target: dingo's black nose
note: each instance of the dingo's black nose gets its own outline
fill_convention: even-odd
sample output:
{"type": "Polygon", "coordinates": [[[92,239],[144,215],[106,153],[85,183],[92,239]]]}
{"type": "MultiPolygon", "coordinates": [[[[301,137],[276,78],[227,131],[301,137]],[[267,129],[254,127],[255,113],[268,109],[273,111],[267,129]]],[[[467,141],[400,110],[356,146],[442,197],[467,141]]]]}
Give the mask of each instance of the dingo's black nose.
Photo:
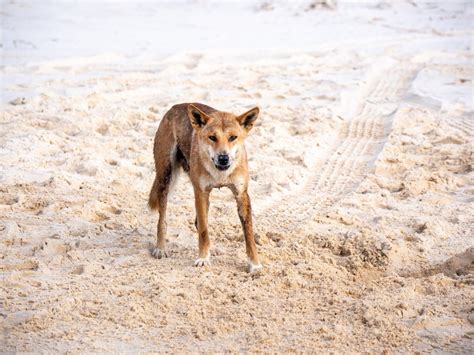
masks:
{"type": "Polygon", "coordinates": [[[217,160],[219,165],[223,166],[227,166],[229,163],[229,156],[226,154],[221,154],[219,155],[217,160]]]}

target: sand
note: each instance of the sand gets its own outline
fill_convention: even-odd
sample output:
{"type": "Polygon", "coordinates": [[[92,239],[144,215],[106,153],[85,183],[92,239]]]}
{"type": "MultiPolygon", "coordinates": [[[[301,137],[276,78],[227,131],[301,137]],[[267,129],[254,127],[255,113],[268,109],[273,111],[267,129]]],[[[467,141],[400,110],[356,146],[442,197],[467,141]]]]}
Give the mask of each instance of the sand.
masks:
{"type": "MultiPolygon", "coordinates": [[[[23,36],[25,28],[11,19],[31,16],[42,9],[30,3],[11,4],[3,9],[6,38],[30,39],[38,51],[6,45],[3,66],[3,103],[0,121],[0,317],[1,322],[0,347],[4,352],[227,352],[425,352],[472,353],[474,349],[474,270],[473,99],[472,4],[375,3],[353,7],[339,3],[336,9],[308,9],[308,3],[268,2],[260,6],[248,4],[238,10],[261,29],[254,44],[268,43],[268,51],[244,51],[244,42],[220,51],[224,43],[205,42],[205,49],[182,50],[179,43],[160,52],[154,46],[137,58],[133,51],[125,57],[117,44],[110,44],[110,51],[89,53],[87,44],[63,58],[47,40],[47,29],[23,36]],[[241,227],[230,190],[215,190],[211,196],[210,223],[212,267],[194,268],[197,250],[192,187],[186,176],[181,176],[169,202],[168,243],[172,257],[158,260],[149,254],[154,242],[157,215],[147,209],[147,196],[153,180],[152,138],[163,115],[174,103],[196,100],[236,114],[258,104],[262,113],[247,142],[251,180],[250,188],[258,247],[264,266],[262,273],[248,275],[241,227]],[[301,39],[301,30],[308,27],[338,30],[316,34],[313,41],[301,39]],[[279,47],[279,35],[295,39],[293,48],[279,47]],[[297,29],[294,34],[274,25],[282,23],[297,29]],[[264,42],[269,33],[275,33],[274,41],[264,42]],[[359,33],[352,41],[348,34],[359,33]]],[[[123,3],[111,17],[144,19],[137,31],[145,31],[151,21],[143,4],[123,3]]],[[[165,16],[183,6],[205,12],[202,3],[168,5],[165,16]]],[[[69,18],[50,22],[55,29],[79,25],[69,18]]],[[[223,5],[213,13],[231,17],[234,10],[223,5]]],[[[69,34],[59,31],[59,43],[69,34]]],[[[100,16],[88,6],[89,16],[100,16]]],[[[213,32],[205,25],[199,33],[213,32]]]]}

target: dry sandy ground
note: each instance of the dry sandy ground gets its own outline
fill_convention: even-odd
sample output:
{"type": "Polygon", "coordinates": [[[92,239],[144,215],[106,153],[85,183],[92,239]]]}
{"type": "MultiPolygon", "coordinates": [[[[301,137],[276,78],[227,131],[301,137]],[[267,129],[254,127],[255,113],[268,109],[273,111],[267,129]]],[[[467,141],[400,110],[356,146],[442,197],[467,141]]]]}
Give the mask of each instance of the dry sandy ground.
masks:
{"type": "MultiPolygon", "coordinates": [[[[473,31],[439,33],[432,31],[409,33],[417,52],[405,50],[407,37],[388,43],[372,43],[380,51],[368,54],[365,48],[342,46],[323,51],[281,53],[260,57],[228,57],[214,53],[179,54],[156,62],[115,66],[95,63],[45,64],[21,69],[29,75],[59,74],[41,84],[41,94],[3,106],[0,122],[0,213],[1,323],[0,346],[3,351],[53,352],[166,351],[186,352],[257,351],[280,352],[403,352],[408,351],[470,353],[474,352],[473,133],[474,127],[472,102],[473,58],[469,42],[473,31]],[[216,190],[211,197],[210,226],[213,265],[207,269],[192,267],[197,251],[192,190],[187,177],[181,177],[169,205],[168,232],[171,258],[156,260],[149,253],[155,237],[156,215],[146,208],[147,195],[153,179],[152,140],[161,117],[173,103],[196,100],[237,114],[257,103],[263,112],[248,142],[251,175],[250,194],[253,202],[258,245],[264,264],[263,273],[247,275],[243,236],[230,191],[216,190]],[[444,44],[454,40],[466,44],[448,50],[444,44]]],[[[38,91],[38,87],[28,86],[24,90],[38,91]]]]}

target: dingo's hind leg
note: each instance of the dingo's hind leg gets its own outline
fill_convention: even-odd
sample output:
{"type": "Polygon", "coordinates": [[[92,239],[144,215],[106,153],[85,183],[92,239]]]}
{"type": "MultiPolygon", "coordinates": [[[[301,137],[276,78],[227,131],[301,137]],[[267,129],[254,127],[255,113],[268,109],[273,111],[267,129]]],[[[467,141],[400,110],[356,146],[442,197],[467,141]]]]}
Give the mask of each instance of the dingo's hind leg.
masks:
{"type": "Polygon", "coordinates": [[[150,195],[149,200],[149,205],[151,209],[157,209],[159,213],[159,218],[157,226],[157,240],[155,249],[152,251],[152,255],[157,258],[167,257],[168,256],[165,249],[166,245],[166,218],[167,200],[172,177],[172,168],[171,163],[165,167],[161,175],[156,175],[150,195]]]}
{"type": "Polygon", "coordinates": [[[176,160],[173,152],[166,154],[161,154],[155,155],[156,176],[151,190],[149,196],[148,206],[153,210],[158,210],[159,216],[157,227],[157,239],[156,246],[152,252],[152,255],[157,258],[167,257],[168,255],[166,251],[166,215],[168,195],[170,191],[172,183],[176,178],[176,160]]]}

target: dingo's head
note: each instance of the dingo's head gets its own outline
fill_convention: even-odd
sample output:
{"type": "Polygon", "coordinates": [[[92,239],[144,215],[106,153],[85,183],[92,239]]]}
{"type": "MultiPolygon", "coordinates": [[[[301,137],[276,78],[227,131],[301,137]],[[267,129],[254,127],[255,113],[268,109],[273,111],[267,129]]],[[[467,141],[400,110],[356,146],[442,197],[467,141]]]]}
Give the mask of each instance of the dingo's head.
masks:
{"type": "Polygon", "coordinates": [[[256,107],[239,116],[230,113],[217,111],[210,114],[206,114],[191,103],[188,107],[188,116],[193,127],[200,142],[201,149],[212,161],[216,169],[223,171],[228,170],[237,161],[238,161],[243,149],[244,140],[251,129],[259,114],[259,108],[256,107]]]}

